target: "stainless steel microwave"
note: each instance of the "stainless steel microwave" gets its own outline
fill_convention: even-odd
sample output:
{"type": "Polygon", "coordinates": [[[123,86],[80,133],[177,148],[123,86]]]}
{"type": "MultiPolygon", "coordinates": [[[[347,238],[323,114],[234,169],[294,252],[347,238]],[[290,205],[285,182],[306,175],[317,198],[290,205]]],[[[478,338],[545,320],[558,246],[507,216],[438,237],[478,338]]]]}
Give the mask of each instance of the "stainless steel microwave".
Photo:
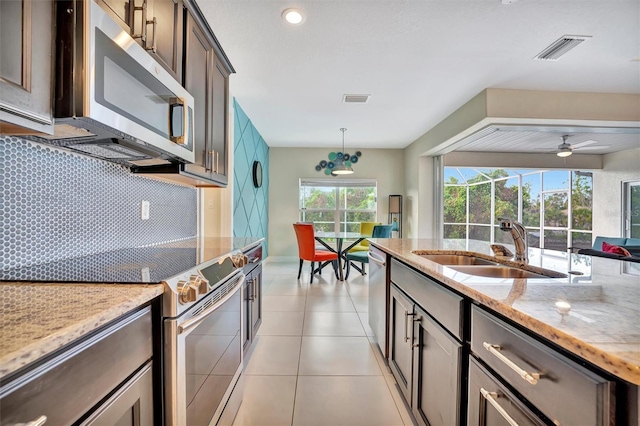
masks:
{"type": "Polygon", "coordinates": [[[44,141],[107,160],[131,166],[148,166],[179,162],[194,163],[194,98],[93,0],[56,1],[56,25],[57,29],[54,92],[55,135],[48,137],[43,135],[44,141]]]}

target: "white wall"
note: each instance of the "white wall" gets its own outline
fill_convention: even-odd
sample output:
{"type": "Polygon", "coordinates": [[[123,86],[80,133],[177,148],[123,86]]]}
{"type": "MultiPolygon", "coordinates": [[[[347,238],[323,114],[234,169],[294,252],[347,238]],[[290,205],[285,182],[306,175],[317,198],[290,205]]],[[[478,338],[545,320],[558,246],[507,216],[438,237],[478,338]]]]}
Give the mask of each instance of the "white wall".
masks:
{"type": "Polygon", "coordinates": [[[424,156],[428,151],[432,151],[456,135],[464,134],[475,125],[486,117],[486,91],[483,91],[407,147],[404,151],[407,213],[405,218],[406,226],[403,232],[403,237],[410,238],[434,238],[436,212],[434,212],[433,178],[434,174],[433,158],[424,156]]]}
{"type": "Polygon", "coordinates": [[[640,148],[605,155],[603,161],[603,170],[594,171],[593,184],[594,199],[593,204],[593,235],[609,236],[614,237],[622,235],[622,181],[640,180],[640,148]]]}
{"type": "MultiPolygon", "coordinates": [[[[317,172],[314,167],[322,160],[327,158],[329,149],[303,148],[283,148],[271,147],[269,151],[270,170],[269,207],[269,257],[297,257],[298,251],[292,224],[299,220],[299,178],[320,178],[341,179],[325,176],[323,172],[317,172]]],[[[404,160],[403,149],[375,149],[349,148],[350,151],[362,150],[362,156],[357,164],[353,165],[355,173],[346,178],[369,179],[376,179],[378,187],[377,194],[377,220],[383,223],[388,222],[388,195],[395,194],[405,195],[404,160]]]]}

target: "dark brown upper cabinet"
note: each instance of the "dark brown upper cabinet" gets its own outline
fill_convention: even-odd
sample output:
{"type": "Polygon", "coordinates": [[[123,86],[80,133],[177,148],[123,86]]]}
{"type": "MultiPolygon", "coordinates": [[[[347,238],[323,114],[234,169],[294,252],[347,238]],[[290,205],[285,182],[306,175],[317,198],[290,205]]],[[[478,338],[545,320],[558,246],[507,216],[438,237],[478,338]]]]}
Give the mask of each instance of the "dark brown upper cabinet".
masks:
{"type": "Polygon", "coordinates": [[[53,133],[52,76],[53,2],[25,0],[2,0],[0,4],[0,134],[27,134],[35,132],[53,133]]]}
{"type": "Polygon", "coordinates": [[[181,175],[200,179],[198,186],[226,186],[228,182],[228,125],[229,77],[231,69],[208,26],[193,3],[189,3],[185,24],[185,57],[184,86],[194,97],[196,110],[194,120],[195,127],[194,140],[196,159],[194,164],[184,165],[181,175]]]}
{"type": "Polygon", "coordinates": [[[230,142],[229,141],[229,76],[234,70],[211,29],[194,0],[184,0],[184,20],[183,49],[181,53],[183,59],[182,84],[194,98],[194,139],[195,160],[193,164],[176,164],[156,166],[133,169],[134,172],[161,179],[199,187],[226,187],[228,183],[230,142]]]}
{"type": "Polygon", "coordinates": [[[182,81],[183,35],[184,7],[181,0],[98,0],[98,4],[128,33],[147,51],[178,81],[182,81]]]}

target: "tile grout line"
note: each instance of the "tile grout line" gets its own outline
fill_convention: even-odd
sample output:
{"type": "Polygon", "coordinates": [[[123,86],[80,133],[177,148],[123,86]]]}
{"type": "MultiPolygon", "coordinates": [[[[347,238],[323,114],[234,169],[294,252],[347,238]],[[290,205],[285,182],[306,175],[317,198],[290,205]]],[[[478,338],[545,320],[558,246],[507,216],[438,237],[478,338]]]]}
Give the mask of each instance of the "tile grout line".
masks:
{"type": "Polygon", "coordinates": [[[304,326],[306,318],[306,309],[308,294],[308,288],[305,294],[305,300],[302,313],[303,311],[302,325],[300,339],[300,344],[298,356],[298,363],[296,371],[296,377],[294,389],[294,397],[292,406],[291,421],[291,426],[293,426],[295,415],[295,409],[297,397],[300,367],[301,358],[302,352],[302,347],[304,331],[304,326]]]}

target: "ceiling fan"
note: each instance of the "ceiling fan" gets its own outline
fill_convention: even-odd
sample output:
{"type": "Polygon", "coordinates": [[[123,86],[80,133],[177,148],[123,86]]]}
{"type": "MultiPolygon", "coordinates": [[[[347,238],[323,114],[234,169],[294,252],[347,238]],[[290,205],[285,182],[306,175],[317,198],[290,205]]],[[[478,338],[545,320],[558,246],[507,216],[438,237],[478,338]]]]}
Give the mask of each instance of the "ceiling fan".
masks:
{"type": "MultiPolygon", "coordinates": [[[[597,141],[589,140],[581,142],[574,144],[569,144],[567,141],[570,135],[562,135],[562,142],[553,153],[560,157],[567,157],[571,155],[574,150],[594,150],[598,149],[609,148],[609,146],[602,145],[594,146],[587,146],[597,143],[597,141]]],[[[540,148],[543,149],[548,149],[546,148],[540,148]]]]}

